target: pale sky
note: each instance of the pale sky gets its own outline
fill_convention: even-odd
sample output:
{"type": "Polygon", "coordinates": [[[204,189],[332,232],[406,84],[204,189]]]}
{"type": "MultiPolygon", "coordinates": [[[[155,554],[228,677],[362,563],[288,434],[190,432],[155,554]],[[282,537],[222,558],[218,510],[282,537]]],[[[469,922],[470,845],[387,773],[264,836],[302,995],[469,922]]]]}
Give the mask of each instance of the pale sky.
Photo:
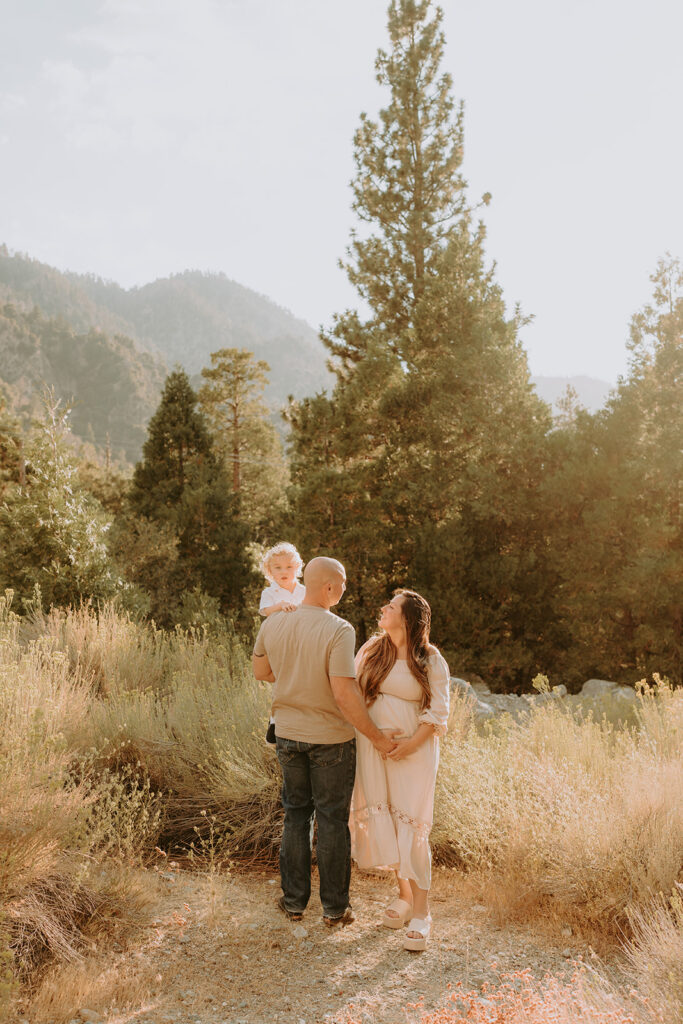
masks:
{"type": "MultiPolygon", "coordinates": [[[[351,211],[352,137],[362,110],[374,117],[384,98],[373,77],[376,49],[386,45],[386,3],[379,0],[0,0],[0,242],[63,269],[94,273],[129,287],[189,268],[218,271],[268,296],[315,326],[330,324],[332,313],[357,304],[356,295],[337,265],[355,220],[351,211]]],[[[667,250],[683,259],[682,4],[677,0],[445,0],[446,68],[453,75],[455,96],[465,101],[465,173],[473,203],[487,190],[494,198],[482,215],[488,231],[487,251],[508,304],[536,317],[522,335],[534,375],[588,374],[612,382],[625,370],[629,318],[651,295],[650,273],[667,250]]]]}

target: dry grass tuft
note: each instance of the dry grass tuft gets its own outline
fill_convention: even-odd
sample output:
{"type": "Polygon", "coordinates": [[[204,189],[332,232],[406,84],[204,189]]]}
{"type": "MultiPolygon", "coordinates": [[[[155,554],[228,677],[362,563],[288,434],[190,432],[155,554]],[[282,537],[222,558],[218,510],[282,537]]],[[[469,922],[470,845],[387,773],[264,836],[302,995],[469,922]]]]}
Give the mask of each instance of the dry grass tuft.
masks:
{"type": "Polygon", "coordinates": [[[666,1021],[683,1021],[683,885],[677,884],[671,896],[667,897],[660,894],[646,908],[632,907],[629,913],[634,938],[626,945],[626,956],[632,978],[639,990],[647,994],[651,1003],[656,1007],[666,1021]]]}
{"type": "Polygon", "coordinates": [[[279,772],[274,754],[264,743],[263,736],[268,716],[270,691],[253,680],[249,655],[232,635],[215,640],[195,633],[182,641],[176,635],[163,690],[121,690],[92,700],[88,722],[78,742],[84,754],[91,749],[94,764],[117,772],[125,768],[143,773],[155,792],[163,794],[164,813],[159,841],[175,853],[207,834],[207,815],[215,819],[217,829],[235,857],[269,859],[275,855],[280,830],[279,772]]]}
{"type": "Polygon", "coordinates": [[[558,703],[540,706],[523,723],[504,718],[482,735],[472,730],[458,740],[446,740],[437,785],[436,820],[432,835],[436,857],[443,862],[493,878],[498,889],[509,889],[508,906],[532,910],[549,902],[568,921],[590,926],[615,937],[629,927],[630,908],[647,906],[660,891],[671,891],[683,869],[683,695],[662,683],[640,696],[639,728],[617,732],[608,722],[578,721],[558,703]]]}
{"type": "Polygon", "coordinates": [[[56,649],[52,638],[36,637],[20,643],[20,623],[11,611],[11,594],[0,600],[0,872],[0,914],[3,942],[0,952],[0,997],[11,956],[12,975],[32,984],[49,962],[79,962],[94,935],[113,928],[119,932],[137,921],[148,899],[126,872],[114,867],[114,859],[129,862],[148,838],[158,833],[159,812],[148,786],[119,774],[91,774],[86,758],[74,773],[73,737],[83,731],[91,708],[92,690],[80,667],[72,665],[64,653],[56,649]]]}
{"type": "Polygon", "coordinates": [[[130,873],[109,869],[101,872],[84,884],[69,874],[56,874],[42,878],[7,900],[5,907],[6,920],[11,931],[15,962],[24,981],[33,982],[45,964],[56,961],[62,964],[80,964],[95,939],[122,935],[135,929],[145,920],[144,913],[152,898],[150,888],[140,884],[130,873]]]}
{"type": "Polygon", "coordinates": [[[90,960],[51,968],[44,975],[31,1000],[31,1018],[37,1022],[67,1022],[73,1017],[74,1007],[87,1007],[104,1014],[113,1004],[123,1011],[128,1007],[143,1008],[152,1001],[150,980],[144,971],[137,967],[118,968],[94,954],[90,960]]]}
{"type": "Polygon", "coordinates": [[[86,681],[94,692],[106,695],[121,689],[161,688],[168,673],[168,665],[174,645],[174,636],[150,627],[141,627],[127,614],[110,605],[104,605],[96,611],[89,605],[84,604],[78,609],[53,608],[48,612],[37,609],[21,625],[21,638],[26,643],[40,642],[49,650],[57,651],[66,658],[71,675],[86,681]]]}

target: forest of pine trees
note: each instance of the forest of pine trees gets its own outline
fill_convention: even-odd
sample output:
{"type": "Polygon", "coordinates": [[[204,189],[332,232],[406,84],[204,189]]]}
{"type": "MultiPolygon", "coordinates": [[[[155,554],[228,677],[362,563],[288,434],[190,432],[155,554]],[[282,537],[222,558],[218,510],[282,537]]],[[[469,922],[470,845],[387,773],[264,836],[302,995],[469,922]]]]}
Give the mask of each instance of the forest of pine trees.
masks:
{"type": "Polygon", "coordinates": [[[683,267],[667,254],[654,270],[652,303],[634,314],[630,327],[628,371],[602,410],[591,415],[568,400],[556,418],[532,387],[517,313],[510,314],[485,253],[485,229],[471,200],[460,172],[463,155],[463,113],[441,64],[444,43],[441,12],[427,0],[393,0],[389,8],[390,49],[377,55],[376,70],[387,100],[375,121],[364,114],[354,138],[353,207],[360,221],[342,264],[358,295],[358,309],[342,310],[323,337],[336,380],[330,390],[291,402],[284,411],[288,434],[284,447],[262,398],[272,368],[245,349],[225,348],[213,353],[197,392],[182,369],[169,374],[133,474],[73,445],[66,410],[46,393],[43,418],[30,430],[21,426],[6,403],[0,414],[0,587],[12,588],[19,607],[115,599],[165,629],[228,620],[247,633],[252,629],[260,580],[255,570],[260,549],[281,539],[295,541],[305,560],[326,552],[345,562],[350,586],[338,612],[354,622],[360,643],[375,629],[378,609],[395,587],[409,586],[423,593],[434,609],[433,635],[456,675],[479,674],[496,689],[527,690],[538,671],[575,689],[589,676],[632,682],[657,671],[681,684],[682,587],[683,267]]]}

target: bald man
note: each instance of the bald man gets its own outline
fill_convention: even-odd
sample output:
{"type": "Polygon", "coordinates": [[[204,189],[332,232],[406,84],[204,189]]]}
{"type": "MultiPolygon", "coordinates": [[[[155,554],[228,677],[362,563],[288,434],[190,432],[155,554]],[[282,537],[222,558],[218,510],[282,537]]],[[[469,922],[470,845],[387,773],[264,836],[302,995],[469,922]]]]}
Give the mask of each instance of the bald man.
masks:
{"type": "Polygon", "coordinates": [[[320,556],[308,562],[303,576],[307,594],[296,611],[274,613],[263,622],[253,649],[253,670],[257,679],[275,682],[273,698],[277,754],[283,773],[282,801],[285,813],[280,855],[282,896],[277,905],[291,920],[300,920],[310,898],[313,814],[317,821],[317,856],[323,919],[328,926],[345,925],[354,920],[349,901],[351,863],[348,821],[355,774],[356,746],[354,728],[365,735],[383,755],[394,749],[394,741],[378,730],[370,718],[356,681],[354,665],[355,633],[352,625],[330,611],[340,600],[347,586],[344,566],[335,559],[320,556]]]}

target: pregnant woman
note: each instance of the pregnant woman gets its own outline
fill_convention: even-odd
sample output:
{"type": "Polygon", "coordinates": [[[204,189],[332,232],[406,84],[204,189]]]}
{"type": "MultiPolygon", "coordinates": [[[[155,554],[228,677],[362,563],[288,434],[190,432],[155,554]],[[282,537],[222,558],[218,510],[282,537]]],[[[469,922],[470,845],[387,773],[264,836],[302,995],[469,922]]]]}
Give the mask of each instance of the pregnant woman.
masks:
{"type": "Polygon", "coordinates": [[[397,745],[393,752],[383,758],[365,737],[357,733],[357,772],[351,812],[352,855],[360,868],[394,868],[398,884],[398,897],[386,909],[382,924],[396,930],[408,923],[404,946],[407,950],[425,950],[431,927],[428,898],[431,881],[431,856],[429,838],[433,817],[434,790],[439,757],[439,737],[445,734],[448,719],[450,674],[446,662],[429,640],[431,610],[426,600],[412,590],[399,590],[381,612],[380,633],[370,638],[356,655],[356,674],[371,717],[379,729],[394,735],[397,745]]]}

